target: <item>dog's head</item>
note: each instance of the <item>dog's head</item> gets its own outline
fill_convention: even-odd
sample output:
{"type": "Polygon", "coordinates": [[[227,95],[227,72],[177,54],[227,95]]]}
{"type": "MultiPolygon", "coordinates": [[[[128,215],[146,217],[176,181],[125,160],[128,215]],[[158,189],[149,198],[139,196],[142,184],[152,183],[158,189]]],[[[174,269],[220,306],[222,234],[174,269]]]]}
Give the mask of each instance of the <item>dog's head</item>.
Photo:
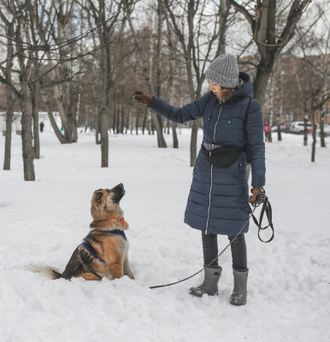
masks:
{"type": "Polygon", "coordinates": [[[94,220],[103,220],[109,218],[118,217],[122,217],[123,213],[120,207],[119,203],[122,198],[125,194],[124,185],[121,183],[111,189],[100,189],[95,191],[92,198],[91,213],[94,220]]]}

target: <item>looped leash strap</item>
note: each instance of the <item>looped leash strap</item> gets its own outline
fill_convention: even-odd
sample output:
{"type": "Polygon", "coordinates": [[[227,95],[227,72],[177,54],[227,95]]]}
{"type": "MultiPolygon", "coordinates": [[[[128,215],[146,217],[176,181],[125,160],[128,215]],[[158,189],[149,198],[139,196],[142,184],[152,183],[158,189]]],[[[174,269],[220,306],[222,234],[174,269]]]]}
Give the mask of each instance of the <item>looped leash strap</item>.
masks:
{"type": "Polygon", "coordinates": [[[257,196],[256,201],[252,203],[248,202],[248,206],[249,212],[252,216],[254,222],[258,228],[258,237],[261,242],[268,243],[272,241],[274,237],[274,227],[272,221],[272,208],[267,196],[266,195],[264,190],[258,188],[259,192],[257,196]],[[272,236],[267,241],[263,240],[260,236],[260,232],[261,230],[265,230],[269,227],[272,231],[272,236]],[[252,210],[250,206],[250,205],[255,208],[254,209],[260,205],[261,203],[262,205],[259,220],[259,222],[257,219],[254,215],[252,210]],[[268,225],[262,228],[262,224],[264,217],[265,212],[268,220],[268,225]]]}

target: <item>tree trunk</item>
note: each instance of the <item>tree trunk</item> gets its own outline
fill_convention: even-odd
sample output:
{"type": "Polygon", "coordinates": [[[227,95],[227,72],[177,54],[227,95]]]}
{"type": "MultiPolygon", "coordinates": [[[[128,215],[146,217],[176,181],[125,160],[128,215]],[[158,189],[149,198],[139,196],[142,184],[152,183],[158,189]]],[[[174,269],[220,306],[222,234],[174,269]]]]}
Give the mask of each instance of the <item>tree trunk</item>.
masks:
{"type": "Polygon", "coordinates": [[[96,88],[96,84],[95,75],[93,71],[92,76],[92,80],[93,98],[93,127],[95,130],[95,141],[96,145],[100,144],[99,133],[99,123],[98,112],[97,99],[96,92],[97,92],[96,88]]]}
{"type": "MultiPolygon", "coordinates": [[[[272,72],[271,77],[271,88],[269,93],[270,95],[270,112],[268,121],[271,128],[273,126],[274,108],[274,101],[275,95],[274,97],[275,89],[275,82],[274,78],[275,78],[274,72],[272,72]]],[[[271,131],[270,129],[270,131],[268,134],[264,134],[267,136],[267,142],[272,142],[271,131]]],[[[276,99],[277,105],[279,101],[279,93],[277,89],[276,95],[276,99]]],[[[278,111],[278,105],[276,107],[276,111],[278,111]]]]}
{"type": "Polygon", "coordinates": [[[148,113],[148,109],[146,109],[146,110],[143,121],[142,128],[142,134],[144,135],[147,123],[148,113]]]}
{"type": "Polygon", "coordinates": [[[39,105],[40,89],[39,82],[37,81],[34,86],[33,93],[33,133],[34,145],[33,143],[34,149],[34,155],[35,159],[40,159],[40,146],[39,125],[39,105]]]}
{"type": "Polygon", "coordinates": [[[277,90],[279,92],[280,96],[279,106],[279,110],[277,110],[277,118],[276,122],[277,126],[277,139],[278,141],[282,141],[281,124],[280,120],[282,116],[283,110],[283,82],[282,69],[279,76],[279,80],[277,90]]]}
{"type": "Polygon", "coordinates": [[[326,147],[325,139],[324,128],[324,121],[325,111],[325,107],[323,104],[320,111],[321,112],[320,123],[320,146],[322,147],[326,147]]]}
{"type": "MultiPolygon", "coordinates": [[[[56,85],[57,78],[54,70],[48,73],[48,74],[51,79],[54,83],[52,88],[55,101],[56,101],[58,111],[62,121],[62,123],[64,130],[64,134],[66,138],[67,143],[72,143],[72,130],[68,119],[67,114],[63,105],[62,98],[62,92],[60,87],[57,83],[56,85]]],[[[49,68],[53,68],[53,66],[51,60],[51,56],[49,53],[48,57],[49,59],[48,64],[49,62],[49,68]]]]}
{"type": "Polygon", "coordinates": [[[58,127],[56,122],[53,116],[52,112],[50,108],[48,94],[48,92],[46,96],[44,93],[41,93],[42,98],[45,105],[47,109],[48,116],[50,120],[51,125],[54,131],[56,136],[62,145],[68,143],[67,138],[63,135],[61,131],[58,127]]]}
{"type": "Polygon", "coordinates": [[[307,146],[308,140],[307,129],[307,125],[309,114],[309,103],[310,101],[309,96],[310,98],[309,91],[309,86],[308,81],[309,79],[308,74],[308,70],[306,73],[307,76],[305,81],[305,85],[304,104],[304,110],[305,108],[304,115],[304,137],[303,141],[304,141],[303,145],[306,146],[307,146]]]}
{"type": "Polygon", "coordinates": [[[59,140],[61,144],[66,144],[67,142],[67,141],[66,137],[62,134],[60,129],[58,127],[51,111],[48,108],[47,114],[48,112],[48,115],[51,125],[54,130],[55,134],[59,140]]]}
{"type": "Polygon", "coordinates": [[[176,127],[177,129],[177,124],[173,122],[171,123],[172,127],[173,141],[173,148],[179,148],[179,143],[177,133],[176,127]]]}
{"type": "MultiPolygon", "coordinates": [[[[162,58],[161,54],[162,38],[162,31],[163,15],[162,0],[158,0],[158,5],[157,12],[158,16],[157,39],[156,63],[156,72],[157,76],[156,87],[156,96],[161,98],[161,83],[162,85],[161,76],[161,66],[162,58]]],[[[163,121],[162,116],[156,113],[154,121],[157,133],[158,147],[162,148],[166,148],[167,146],[163,133],[163,121]]]]}
{"type": "MultiPolygon", "coordinates": [[[[3,170],[10,170],[11,166],[11,147],[12,131],[13,113],[13,109],[14,101],[12,92],[9,86],[10,85],[6,85],[6,101],[7,105],[6,118],[6,129],[5,146],[4,159],[4,163],[3,170]]],[[[14,20],[10,24],[8,21],[7,30],[8,39],[7,42],[7,58],[6,73],[6,77],[7,81],[12,82],[12,70],[13,64],[12,60],[13,50],[13,38],[14,34],[13,30],[13,26],[14,20]]]]}
{"type": "Polygon", "coordinates": [[[197,151],[197,144],[198,128],[200,120],[194,120],[192,124],[191,140],[190,149],[190,166],[194,166],[196,161],[197,151]]]}
{"type": "Polygon", "coordinates": [[[262,109],[263,107],[267,90],[268,81],[271,75],[272,70],[274,63],[275,58],[273,56],[273,58],[267,61],[266,61],[262,58],[258,66],[257,67],[257,71],[255,79],[253,85],[253,97],[259,101],[262,109]]]}
{"type": "Polygon", "coordinates": [[[22,125],[22,145],[23,153],[24,175],[24,181],[35,181],[35,174],[33,161],[34,159],[34,154],[32,140],[33,142],[32,133],[32,110],[33,112],[31,94],[28,84],[28,81],[23,81],[22,83],[23,97],[21,102],[22,112],[22,117],[21,121],[22,125]]]}
{"type": "MultiPolygon", "coordinates": [[[[109,71],[108,56],[108,47],[103,45],[101,52],[101,59],[102,81],[102,106],[99,114],[99,118],[101,138],[101,167],[109,167],[109,150],[108,127],[108,107],[109,85],[109,75],[110,69],[109,71]]],[[[100,41],[104,44],[106,43],[106,41],[100,41]]],[[[103,36],[103,39],[106,40],[106,36],[103,36]]]]}
{"type": "Polygon", "coordinates": [[[4,159],[4,163],[3,170],[10,170],[11,164],[11,140],[12,132],[13,112],[13,101],[12,94],[8,86],[6,86],[7,107],[6,116],[6,129],[5,146],[4,159]]]}
{"type": "Polygon", "coordinates": [[[102,106],[99,114],[99,118],[101,138],[101,167],[108,167],[109,159],[108,161],[109,156],[109,152],[108,127],[108,98],[109,94],[108,81],[108,72],[109,74],[107,59],[107,50],[105,46],[101,49],[102,55],[101,61],[102,79],[102,106]]]}
{"type": "MultiPolygon", "coordinates": [[[[139,127],[139,117],[140,116],[136,115],[135,120],[135,125],[136,135],[140,134],[138,133],[139,127]]],[[[135,112],[135,108],[134,106],[134,110],[135,112]]]]}
{"type": "Polygon", "coordinates": [[[125,135],[126,133],[127,135],[129,128],[132,135],[132,127],[130,127],[130,113],[127,114],[125,129],[125,135]]]}
{"type": "Polygon", "coordinates": [[[103,106],[102,106],[99,117],[100,117],[100,121],[101,141],[101,167],[108,167],[109,160],[108,157],[109,151],[108,140],[109,142],[108,135],[108,131],[107,126],[108,128],[107,112],[107,108],[103,106]]]}
{"type": "Polygon", "coordinates": [[[312,147],[311,158],[311,162],[315,162],[316,146],[316,130],[315,117],[315,113],[313,108],[312,110],[312,120],[313,130],[312,134],[313,138],[312,147]]]}

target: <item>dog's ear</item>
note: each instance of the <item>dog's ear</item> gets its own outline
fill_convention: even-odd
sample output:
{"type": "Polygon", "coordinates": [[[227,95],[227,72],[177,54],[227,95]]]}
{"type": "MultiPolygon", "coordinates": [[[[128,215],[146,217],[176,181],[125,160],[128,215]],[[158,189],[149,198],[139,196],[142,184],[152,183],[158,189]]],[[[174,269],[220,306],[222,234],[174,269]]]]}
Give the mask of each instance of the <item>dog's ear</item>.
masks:
{"type": "Polygon", "coordinates": [[[95,196],[95,200],[97,203],[101,203],[101,199],[103,195],[103,193],[101,192],[96,192],[95,196]]]}

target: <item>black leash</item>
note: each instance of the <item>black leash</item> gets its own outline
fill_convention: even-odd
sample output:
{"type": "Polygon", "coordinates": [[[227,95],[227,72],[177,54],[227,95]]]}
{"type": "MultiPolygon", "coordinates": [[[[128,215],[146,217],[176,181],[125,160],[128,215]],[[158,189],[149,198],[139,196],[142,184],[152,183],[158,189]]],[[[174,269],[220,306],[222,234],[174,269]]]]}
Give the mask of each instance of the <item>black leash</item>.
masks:
{"type": "Polygon", "coordinates": [[[241,233],[249,221],[252,216],[254,221],[258,228],[258,237],[261,242],[267,243],[273,240],[274,236],[274,227],[272,221],[272,211],[270,203],[265,193],[264,189],[258,188],[259,192],[257,196],[255,202],[248,202],[249,216],[247,220],[241,229],[231,242],[230,241],[226,247],[207,265],[206,265],[201,269],[197,272],[190,276],[175,282],[167,284],[152,286],[148,287],[151,289],[167,287],[181,283],[192,278],[201,272],[209,266],[223,254],[227,249],[236,239],[241,233]],[[272,231],[272,235],[270,239],[266,241],[262,240],[260,236],[260,231],[268,228],[269,226],[272,231]],[[258,222],[254,215],[256,208],[260,206],[263,203],[261,210],[260,217],[258,222]],[[261,227],[265,211],[267,216],[269,223],[266,227],[261,227]],[[250,203],[253,208],[250,207],[250,203]]]}
{"type": "Polygon", "coordinates": [[[268,198],[265,193],[265,190],[261,188],[256,188],[259,192],[254,202],[248,202],[248,206],[249,212],[252,216],[254,223],[257,225],[258,229],[258,237],[261,242],[267,243],[271,242],[274,238],[274,227],[272,221],[272,208],[268,198]],[[265,242],[262,238],[261,240],[260,234],[261,230],[266,230],[267,228],[271,229],[272,233],[271,237],[267,240],[265,242]],[[259,220],[259,222],[253,214],[255,209],[256,208],[260,206],[262,204],[259,220]],[[265,212],[268,220],[268,225],[262,228],[262,224],[264,217],[265,212]],[[254,208],[253,212],[251,206],[250,208],[250,203],[254,208]]]}
{"type": "Polygon", "coordinates": [[[187,280],[195,276],[201,272],[206,268],[209,266],[224,253],[231,244],[231,243],[235,241],[235,240],[240,234],[243,230],[249,221],[253,214],[256,208],[254,208],[252,212],[253,213],[250,213],[249,217],[239,232],[234,238],[231,242],[229,242],[227,246],[212,260],[209,264],[204,266],[204,267],[194,274],[188,277],[183,279],[176,282],[171,283],[162,285],[151,286],[148,288],[152,289],[166,287],[178,284],[187,280]]]}

